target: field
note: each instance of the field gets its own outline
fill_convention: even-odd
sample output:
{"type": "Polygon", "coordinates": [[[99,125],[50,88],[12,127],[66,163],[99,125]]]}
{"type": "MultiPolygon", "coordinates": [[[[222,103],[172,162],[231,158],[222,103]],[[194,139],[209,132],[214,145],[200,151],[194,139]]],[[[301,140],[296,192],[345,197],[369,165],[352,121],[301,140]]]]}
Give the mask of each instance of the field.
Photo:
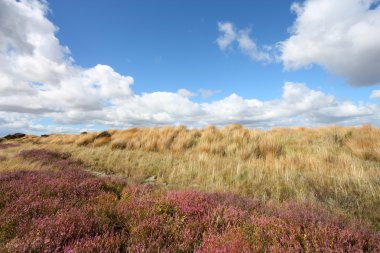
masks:
{"type": "Polygon", "coordinates": [[[380,130],[371,126],[354,127],[294,128],[280,128],[264,131],[248,129],[237,124],[221,128],[188,129],[184,126],[161,128],[142,128],[70,135],[27,136],[12,140],[3,139],[0,144],[0,248],[5,252],[101,252],[106,249],[110,252],[334,252],[380,252],[380,130]]]}

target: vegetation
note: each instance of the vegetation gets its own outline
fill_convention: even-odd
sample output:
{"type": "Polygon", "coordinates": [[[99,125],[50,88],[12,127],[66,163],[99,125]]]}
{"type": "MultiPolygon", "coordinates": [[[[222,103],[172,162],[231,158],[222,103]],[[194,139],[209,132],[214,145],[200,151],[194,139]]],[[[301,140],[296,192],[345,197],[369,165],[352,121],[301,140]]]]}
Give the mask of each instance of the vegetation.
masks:
{"type": "Polygon", "coordinates": [[[379,251],[380,205],[380,129],[369,126],[356,127],[292,128],[281,128],[264,131],[247,129],[239,125],[231,125],[223,128],[187,129],[183,126],[162,128],[145,128],[67,135],[51,134],[47,136],[27,136],[17,139],[3,141],[0,146],[0,189],[3,194],[0,201],[0,248],[5,247],[8,252],[53,251],[51,247],[58,247],[58,251],[76,252],[91,251],[104,247],[112,252],[125,251],[138,252],[144,251],[183,252],[267,252],[310,252],[379,251]],[[46,219],[48,225],[37,226],[41,219],[46,219]],[[64,224],[76,224],[67,229],[64,224]],[[46,231],[51,227],[58,227],[53,231],[46,231]],[[87,218],[89,223],[81,224],[87,218]],[[82,189],[82,185],[90,184],[82,189]]]}
{"type": "Polygon", "coordinates": [[[61,152],[69,152],[77,159],[84,161],[93,171],[109,174],[118,174],[134,183],[139,183],[152,176],[157,176],[156,184],[168,189],[191,189],[209,192],[230,192],[247,196],[252,196],[261,200],[280,203],[284,201],[308,202],[325,207],[335,212],[347,214],[361,220],[368,220],[375,228],[380,228],[380,189],[380,130],[369,126],[357,128],[331,127],[314,129],[298,128],[275,129],[268,131],[249,130],[238,125],[232,125],[224,128],[187,129],[182,126],[174,128],[132,129],[120,131],[108,131],[112,137],[96,138],[99,133],[91,133],[79,135],[51,135],[46,138],[37,137],[24,140],[45,148],[61,152]]]}
{"type": "Polygon", "coordinates": [[[208,194],[192,191],[165,191],[145,186],[130,186],[123,180],[110,177],[97,177],[86,172],[83,162],[70,159],[70,154],[53,152],[45,149],[22,150],[18,155],[19,158],[40,163],[41,169],[37,171],[20,171],[3,173],[0,177],[0,248],[5,252],[176,252],[342,252],[375,252],[380,250],[380,237],[356,224],[349,225],[344,219],[332,216],[322,210],[312,206],[288,203],[279,208],[250,199],[230,194],[208,194]]]}

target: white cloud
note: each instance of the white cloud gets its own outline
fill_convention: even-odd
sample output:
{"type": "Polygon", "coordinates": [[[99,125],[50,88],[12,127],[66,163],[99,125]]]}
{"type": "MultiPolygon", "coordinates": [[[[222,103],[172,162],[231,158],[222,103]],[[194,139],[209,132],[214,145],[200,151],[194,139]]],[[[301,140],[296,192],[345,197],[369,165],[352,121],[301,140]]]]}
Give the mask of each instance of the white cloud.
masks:
{"type": "Polygon", "coordinates": [[[250,30],[242,30],[238,32],[240,33],[236,39],[238,43],[240,50],[245,54],[249,56],[252,60],[268,62],[272,61],[272,57],[269,53],[262,50],[259,50],[256,44],[250,37],[250,30]]]}
{"type": "Polygon", "coordinates": [[[279,99],[264,101],[254,99],[245,99],[235,94],[233,94],[226,98],[209,104],[203,104],[203,107],[209,117],[209,122],[220,125],[227,123],[239,122],[249,126],[261,127],[298,125],[299,126],[313,126],[336,123],[350,125],[358,125],[362,123],[371,122],[377,125],[379,116],[377,112],[378,106],[370,105],[365,106],[361,105],[356,105],[350,102],[339,102],[333,96],[325,94],[323,92],[310,89],[305,84],[286,82],[283,88],[283,96],[279,99]]]}
{"type": "Polygon", "coordinates": [[[236,39],[237,35],[235,31],[236,30],[233,24],[229,22],[219,22],[218,25],[219,32],[222,33],[217,39],[216,41],[218,45],[221,50],[226,50],[236,39]]]}
{"type": "Polygon", "coordinates": [[[221,92],[222,91],[218,90],[205,89],[202,88],[198,90],[198,92],[202,98],[206,98],[205,99],[217,94],[221,92]]]}
{"type": "Polygon", "coordinates": [[[291,29],[291,36],[286,40],[280,43],[281,56],[285,69],[292,70],[307,67],[313,64],[317,64],[325,68],[329,71],[345,78],[352,85],[358,86],[371,85],[380,83],[380,7],[375,4],[380,1],[376,0],[307,0],[301,4],[296,2],[291,6],[297,17],[291,29]]]}
{"type": "Polygon", "coordinates": [[[185,97],[193,97],[197,96],[197,93],[192,92],[184,88],[182,88],[178,90],[177,93],[179,95],[185,97]]]}
{"type": "Polygon", "coordinates": [[[314,64],[319,65],[331,72],[346,79],[348,83],[354,86],[366,86],[380,83],[380,9],[379,0],[306,0],[302,3],[293,3],[291,9],[297,16],[290,30],[290,36],[286,40],[275,43],[271,46],[265,46],[261,50],[250,36],[250,29],[239,30],[230,22],[218,22],[218,29],[221,34],[216,42],[221,50],[232,49],[236,43],[242,53],[257,61],[271,62],[275,61],[282,62],[285,70],[293,70],[310,67],[314,64]]]}
{"type": "Polygon", "coordinates": [[[199,96],[205,99],[206,99],[212,96],[221,92],[220,90],[202,89],[204,88],[198,89],[198,91],[197,92],[193,92],[183,88],[182,88],[177,91],[177,94],[183,97],[192,98],[190,97],[195,97],[199,96]]]}
{"type": "Polygon", "coordinates": [[[223,51],[230,48],[236,43],[241,52],[249,56],[252,60],[268,62],[272,61],[272,57],[269,53],[264,50],[260,50],[257,46],[255,42],[250,36],[251,29],[246,29],[238,30],[232,23],[228,22],[219,22],[218,27],[220,34],[216,41],[219,47],[223,51]]]}
{"type": "MultiPolygon", "coordinates": [[[[99,64],[91,68],[83,68],[75,64],[67,47],[61,45],[55,35],[57,29],[46,17],[47,8],[45,3],[33,0],[24,1],[0,0],[0,134],[18,131],[25,132],[71,132],[96,126],[123,128],[133,126],[156,126],[182,123],[196,127],[211,124],[223,125],[228,123],[237,122],[253,127],[287,126],[292,125],[312,126],[331,123],[354,125],[365,123],[379,124],[379,106],[371,104],[366,105],[337,101],[335,97],[310,88],[300,83],[285,83],[282,98],[264,101],[256,99],[247,99],[235,94],[213,102],[197,103],[190,99],[196,95],[206,98],[219,92],[211,90],[200,90],[193,92],[181,88],[177,93],[169,92],[158,92],[134,94],[131,86],[134,82],[132,77],[121,75],[108,66],[99,64]]],[[[221,24],[229,35],[218,42],[225,49],[235,42],[243,49],[255,50],[250,41],[247,30],[238,31],[232,26],[221,24]],[[231,43],[231,35],[234,39],[231,43]]],[[[254,59],[262,56],[253,55],[254,59]]]]}
{"type": "Polygon", "coordinates": [[[130,86],[133,82],[132,78],[118,74],[111,67],[104,65],[98,65],[92,68],[85,69],[75,65],[71,58],[67,47],[60,45],[59,40],[54,36],[57,29],[46,17],[47,7],[45,2],[35,1],[0,0],[0,91],[1,95],[0,110],[36,113],[45,113],[53,111],[84,110],[98,110],[107,104],[111,104],[119,99],[133,95],[130,86]]]}
{"type": "Polygon", "coordinates": [[[380,90],[373,90],[371,93],[370,98],[373,99],[380,99],[380,90]]]}

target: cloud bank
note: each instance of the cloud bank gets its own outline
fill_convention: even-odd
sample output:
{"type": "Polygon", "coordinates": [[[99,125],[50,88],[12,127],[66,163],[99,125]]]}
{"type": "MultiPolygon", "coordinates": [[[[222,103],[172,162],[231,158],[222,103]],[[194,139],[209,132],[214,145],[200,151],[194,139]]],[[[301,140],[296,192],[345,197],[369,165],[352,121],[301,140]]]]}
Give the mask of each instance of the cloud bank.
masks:
{"type": "MultiPolygon", "coordinates": [[[[134,93],[132,87],[134,81],[132,77],[119,74],[109,66],[100,64],[90,68],[84,68],[75,64],[68,47],[61,45],[55,34],[58,29],[46,16],[48,9],[46,2],[34,0],[0,0],[0,134],[18,131],[31,132],[74,132],[83,129],[92,129],[101,126],[107,128],[113,127],[122,128],[134,126],[157,126],[179,124],[200,127],[209,124],[223,125],[236,122],[252,127],[290,126],[294,125],[313,126],[333,123],[355,125],[369,122],[379,125],[379,106],[371,104],[357,104],[347,101],[338,101],[331,95],[309,88],[306,84],[288,82],[284,84],[282,97],[266,101],[244,98],[236,94],[212,102],[202,103],[191,101],[192,96],[209,97],[217,91],[201,90],[194,92],[181,88],[177,93],[161,91],[139,94],[134,93]]],[[[226,49],[233,43],[237,43],[239,48],[253,58],[265,60],[267,56],[258,49],[248,35],[248,30],[240,31],[227,24],[220,24],[220,29],[227,34],[218,41],[219,47],[226,49]]]]}

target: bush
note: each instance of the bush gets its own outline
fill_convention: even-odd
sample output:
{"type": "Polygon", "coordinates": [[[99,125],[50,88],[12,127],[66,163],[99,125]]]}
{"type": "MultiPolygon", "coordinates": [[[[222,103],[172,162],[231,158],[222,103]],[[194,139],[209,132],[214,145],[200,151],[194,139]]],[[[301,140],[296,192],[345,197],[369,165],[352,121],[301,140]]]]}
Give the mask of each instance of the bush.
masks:
{"type": "Polygon", "coordinates": [[[354,224],[349,224],[341,217],[332,217],[326,212],[312,206],[294,203],[284,204],[279,207],[270,206],[257,201],[230,194],[207,194],[194,191],[165,191],[145,186],[128,186],[121,179],[98,178],[85,172],[83,164],[70,160],[68,155],[56,153],[45,150],[28,150],[19,155],[24,158],[51,164],[59,170],[24,171],[12,172],[0,174],[0,248],[7,252],[192,252],[380,252],[380,235],[354,224]]]}
{"type": "Polygon", "coordinates": [[[9,148],[13,147],[17,147],[19,145],[10,143],[2,144],[0,142],[0,150],[9,148]]]}

